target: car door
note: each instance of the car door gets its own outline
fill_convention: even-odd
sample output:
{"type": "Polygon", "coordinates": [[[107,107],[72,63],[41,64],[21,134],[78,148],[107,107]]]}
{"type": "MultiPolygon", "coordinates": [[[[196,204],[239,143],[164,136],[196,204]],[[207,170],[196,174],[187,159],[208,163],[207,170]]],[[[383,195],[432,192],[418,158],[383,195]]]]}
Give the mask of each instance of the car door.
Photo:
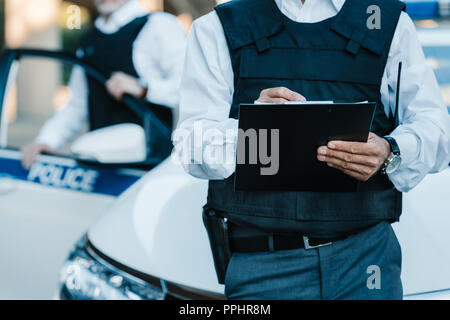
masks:
{"type": "MultiPolygon", "coordinates": [[[[401,244],[403,253],[402,276],[406,298],[420,297],[424,298],[429,295],[433,300],[443,296],[448,297],[450,290],[450,276],[448,272],[450,265],[450,252],[448,248],[450,241],[450,167],[442,172],[428,175],[417,187],[403,196],[403,212],[400,223],[393,225],[401,244]],[[436,294],[430,295],[431,291],[436,294]]],[[[438,29],[419,29],[418,33],[428,62],[433,69],[440,86],[444,99],[450,113],[450,28],[443,27],[438,29]]]]}
{"type": "MultiPolygon", "coordinates": [[[[144,163],[132,164],[103,164],[93,160],[81,160],[67,152],[60,155],[41,155],[29,171],[23,168],[20,161],[20,148],[25,142],[34,139],[44,121],[53,114],[52,105],[64,89],[61,85],[61,81],[70,70],[71,65],[75,64],[83,68],[85,72],[103,84],[107,78],[91,66],[66,53],[37,50],[5,50],[0,61],[0,112],[1,116],[0,135],[0,260],[0,299],[51,298],[60,267],[73,244],[98,217],[99,213],[119,195],[161,161],[164,157],[149,157],[144,163]]],[[[130,97],[125,97],[127,105],[143,118],[147,136],[150,127],[168,131],[149,110],[141,110],[138,103],[130,97]]]]}

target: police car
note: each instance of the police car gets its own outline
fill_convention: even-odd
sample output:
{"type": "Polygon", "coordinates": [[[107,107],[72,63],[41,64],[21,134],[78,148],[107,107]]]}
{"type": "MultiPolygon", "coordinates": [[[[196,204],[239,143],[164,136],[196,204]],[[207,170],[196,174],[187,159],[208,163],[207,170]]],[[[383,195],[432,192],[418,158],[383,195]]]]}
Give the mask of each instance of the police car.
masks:
{"type": "MultiPolygon", "coordinates": [[[[138,181],[150,170],[166,158],[167,154],[148,154],[149,127],[160,129],[170,137],[170,130],[145,110],[140,110],[140,104],[135,102],[132,97],[127,97],[129,107],[145,120],[144,128],[134,124],[122,124],[98,130],[79,137],[71,146],[71,154],[63,155],[42,155],[28,171],[23,168],[20,159],[20,152],[10,140],[12,129],[8,119],[7,103],[0,103],[0,250],[3,262],[0,266],[0,299],[47,298],[52,297],[60,267],[74,243],[98,217],[101,212],[129,187],[138,181]]],[[[16,80],[20,77],[19,68],[36,70],[35,64],[45,61],[57,63],[58,71],[61,63],[77,64],[101,84],[107,79],[93,67],[66,53],[38,50],[20,49],[3,51],[0,61],[0,101],[6,101],[16,80]]],[[[30,130],[27,126],[21,126],[20,131],[30,130]]],[[[34,82],[41,78],[32,76],[34,82]]]]}
{"type": "MultiPolygon", "coordinates": [[[[39,250],[31,255],[34,264],[25,263],[24,270],[15,270],[26,276],[22,286],[28,288],[39,285],[53,289],[59,299],[222,299],[224,289],[217,281],[208,239],[201,218],[202,207],[206,201],[207,182],[190,177],[171,157],[145,168],[127,163],[118,164],[116,157],[94,161],[96,157],[92,133],[77,140],[72,149],[76,155],[69,157],[43,156],[29,173],[20,168],[17,151],[4,148],[0,150],[1,171],[3,175],[0,186],[0,198],[8,203],[7,208],[1,207],[2,215],[38,211],[38,201],[43,201],[51,214],[34,220],[35,225],[41,227],[43,217],[47,223],[69,231],[70,236],[54,231],[51,237],[28,240],[39,241],[39,250]],[[45,248],[55,247],[54,243],[72,238],[82,233],[83,228],[87,231],[72,248],[61,268],[58,286],[56,269],[61,265],[54,264],[45,248]],[[54,275],[54,280],[39,281],[40,271],[49,276],[54,275]],[[64,224],[58,222],[62,219],[66,220],[64,224]]],[[[450,183],[450,168],[440,173],[427,176],[419,186],[403,196],[404,211],[400,223],[393,225],[403,249],[403,276],[405,299],[450,299],[450,254],[448,250],[450,221],[448,190],[450,183]]],[[[450,107],[450,28],[430,29],[420,29],[420,35],[426,54],[434,69],[450,107]]],[[[99,134],[102,141],[109,139],[112,132],[131,128],[108,128],[99,134]]],[[[52,256],[61,256],[62,246],[56,246],[52,256]]],[[[8,242],[11,250],[17,250],[17,243],[13,240],[8,242]]],[[[20,264],[16,260],[8,263],[17,269],[20,264]]],[[[8,248],[0,248],[2,253],[8,248]]]]}

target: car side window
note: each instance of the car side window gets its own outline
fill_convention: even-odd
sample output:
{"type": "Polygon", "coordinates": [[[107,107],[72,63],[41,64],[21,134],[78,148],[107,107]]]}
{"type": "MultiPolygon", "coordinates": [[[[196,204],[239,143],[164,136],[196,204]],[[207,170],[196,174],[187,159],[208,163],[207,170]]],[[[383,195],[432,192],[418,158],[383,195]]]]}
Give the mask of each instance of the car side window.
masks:
{"type": "Polygon", "coordinates": [[[433,69],[435,73],[437,79],[441,88],[442,93],[448,109],[450,114],[450,46],[426,46],[423,48],[428,62],[433,69]]]}

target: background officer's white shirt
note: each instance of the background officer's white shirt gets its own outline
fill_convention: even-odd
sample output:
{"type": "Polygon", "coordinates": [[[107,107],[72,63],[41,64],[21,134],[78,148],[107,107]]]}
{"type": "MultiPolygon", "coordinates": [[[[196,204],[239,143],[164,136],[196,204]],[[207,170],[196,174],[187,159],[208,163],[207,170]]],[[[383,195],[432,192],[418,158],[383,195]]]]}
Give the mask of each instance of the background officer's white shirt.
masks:
{"type": "MultiPolygon", "coordinates": [[[[235,170],[235,157],[238,120],[228,118],[234,90],[232,65],[226,40],[220,20],[214,11],[194,22],[188,42],[187,54],[181,88],[179,127],[193,133],[195,123],[202,126],[203,132],[209,128],[214,128],[224,133],[233,129],[234,134],[218,140],[205,136],[202,144],[189,143],[190,139],[174,139],[178,156],[182,159],[190,159],[191,163],[182,163],[186,170],[195,177],[206,179],[223,179],[229,177],[235,170]],[[225,155],[226,163],[206,163],[197,155],[211,154],[225,155]]],[[[395,107],[395,96],[399,61],[403,61],[402,86],[400,101],[399,116],[401,124],[392,134],[399,144],[403,160],[401,168],[389,176],[398,190],[406,192],[418,184],[428,173],[440,171],[447,166],[450,160],[450,119],[433,71],[427,64],[413,23],[407,14],[402,13],[394,36],[382,82],[381,90],[382,100],[387,112],[395,107]]],[[[346,0],[306,0],[304,5],[298,0],[275,0],[282,12],[292,20],[309,23],[318,22],[336,15],[346,0]]]]}
{"type": "MultiPolygon", "coordinates": [[[[140,83],[148,87],[147,100],[174,108],[178,108],[179,100],[179,87],[183,68],[186,40],[186,34],[181,24],[176,17],[162,12],[152,14],[133,44],[133,53],[132,60],[140,79],[140,83]]],[[[36,141],[50,146],[56,149],[60,148],[82,131],[88,121],[88,92],[87,81],[84,71],[79,67],[74,66],[69,84],[71,92],[71,97],[66,106],[45,123],[38,136],[36,141]]],[[[102,32],[106,34],[115,33],[122,27],[135,19],[149,13],[135,0],[131,0],[115,11],[106,21],[102,16],[95,20],[95,26],[102,32]]]]}

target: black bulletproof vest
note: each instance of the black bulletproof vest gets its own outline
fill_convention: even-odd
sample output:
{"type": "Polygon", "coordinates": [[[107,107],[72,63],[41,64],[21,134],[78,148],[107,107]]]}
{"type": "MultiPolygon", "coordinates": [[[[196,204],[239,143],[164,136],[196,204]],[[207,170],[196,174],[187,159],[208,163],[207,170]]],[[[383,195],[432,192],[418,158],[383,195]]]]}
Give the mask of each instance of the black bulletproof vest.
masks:
{"type": "MultiPolygon", "coordinates": [[[[108,77],[114,72],[120,71],[135,77],[139,77],[133,63],[133,44],[142,29],[149,19],[149,15],[137,18],[114,33],[110,34],[103,33],[94,27],[83,36],[77,55],[108,77]]],[[[109,94],[104,86],[88,76],[89,102],[89,118],[90,130],[94,130],[115,124],[126,123],[135,123],[141,125],[143,121],[131,110],[122,102],[116,100],[109,94]]],[[[152,104],[142,100],[143,107],[151,108],[162,121],[172,128],[172,114],[169,108],[165,108],[161,106],[152,104]]],[[[170,149],[170,137],[164,137],[160,135],[159,131],[153,129],[151,140],[152,149],[160,151],[163,150],[166,154],[170,149]]]]}
{"type": "MultiPolygon", "coordinates": [[[[381,100],[380,87],[392,40],[400,15],[405,6],[402,2],[395,0],[347,0],[341,10],[336,16],[317,23],[297,23],[284,16],[273,0],[236,0],[216,7],[216,11],[223,26],[230,52],[235,77],[234,82],[235,88],[230,117],[238,118],[239,103],[251,103],[256,100],[263,89],[283,86],[300,93],[309,100],[358,101],[377,101],[378,103],[371,131],[382,137],[394,130],[393,116],[387,116],[381,100]],[[381,29],[369,29],[366,22],[371,15],[366,12],[371,5],[378,5],[381,21],[381,29]]],[[[398,221],[401,214],[402,195],[394,187],[386,176],[379,173],[368,181],[358,183],[358,191],[341,193],[234,191],[234,175],[227,179],[210,181],[208,197],[206,206],[221,211],[232,223],[269,232],[302,232],[311,236],[336,236],[375,224],[383,220],[398,221]]]]}

